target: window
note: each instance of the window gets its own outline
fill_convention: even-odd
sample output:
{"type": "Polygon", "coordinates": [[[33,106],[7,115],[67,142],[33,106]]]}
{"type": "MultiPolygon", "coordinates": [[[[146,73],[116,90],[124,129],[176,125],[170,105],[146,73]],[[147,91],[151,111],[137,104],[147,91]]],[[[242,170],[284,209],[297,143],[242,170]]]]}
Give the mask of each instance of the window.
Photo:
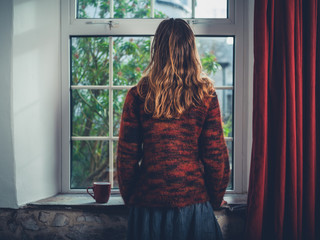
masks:
{"type": "Polygon", "coordinates": [[[62,96],[63,100],[62,159],[62,192],[81,192],[94,181],[106,180],[111,182],[113,191],[117,191],[118,185],[116,175],[116,154],[118,135],[123,103],[128,90],[139,81],[142,73],[149,61],[152,37],[159,23],[166,17],[180,17],[188,21],[195,33],[197,46],[204,70],[214,81],[222,113],[224,133],[230,155],[230,162],[232,171],[228,191],[233,192],[243,192],[246,187],[242,183],[243,175],[242,142],[243,97],[242,93],[243,77],[243,27],[241,1],[228,0],[176,0],[172,1],[162,0],[71,0],[62,2],[62,96]]]}

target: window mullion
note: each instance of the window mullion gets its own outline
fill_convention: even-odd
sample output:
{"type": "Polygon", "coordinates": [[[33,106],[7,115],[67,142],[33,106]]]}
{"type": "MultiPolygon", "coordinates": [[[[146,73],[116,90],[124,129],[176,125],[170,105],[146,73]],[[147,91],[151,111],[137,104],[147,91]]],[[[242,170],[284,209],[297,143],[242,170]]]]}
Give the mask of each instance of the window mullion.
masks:
{"type": "Polygon", "coordinates": [[[232,86],[214,86],[214,89],[217,90],[233,90],[234,88],[233,84],[232,86]]]}
{"type": "Polygon", "coordinates": [[[195,16],[195,4],[196,0],[192,0],[192,17],[194,20],[195,16]]]}
{"type": "Polygon", "coordinates": [[[72,85],[71,88],[72,90],[77,89],[85,89],[98,90],[102,90],[109,89],[109,87],[107,86],[91,85],[72,85]]]}
{"type": "Polygon", "coordinates": [[[113,18],[114,16],[114,1],[113,0],[109,0],[110,2],[110,18],[113,18]]]}
{"type": "Polygon", "coordinates": [[[73,141],[108,141],[113,138],[110,137],[100,136],[72,136],[71,139],[73,141]]]}
{"type": "Polygon", "coordinates": [[[151,7],[150,5],[151,11],[151,18],[154,18],[154,6],[155,0],[151,0],[151,7]]]}
{"type": "MultiPolygon", "coordinates": [[[[109,40],[109,91],[109,136],[113,137],[113,92],[112,88],[113,84],[113,37],[110,37],[109,40]]],[[[111,184],[111,188],[113,188],[113,142],[111,139],[109,142],[109,181],[111,184]]],[[[110,18],[114,18],[114,1],[110,0],[110,18]]]]}
{"type": "Polygon", "coordinates": [[[114,141],[118,141],[119,137],[114,137],[108,136],[110,137],[104,136],[73,136],[72,135],[71,140],[76,141],[107,141],[111,140],[114,141]]]}
{"type": "Polygon", "coordinates": [[[225,141],[233,141],[235,139],[232,137],[224,137],[225,141]]]}
{"type": "MultiPolygon", "coordinates": [[[[77,89],[82,89],[99,90],[109,90],[110,88],[110,86],[102,85],[71,85],[71,88],[72,90],[77,89]]],[[[122,85],[116,86],[113,85],[112,88],[114,90],[128,90],[134,86],[132,85],[126,85],[120,86],[122,85]]],[[[221,89],[221,88],[225,89],[224,87],[216,87],[216,89],[221,89]]],[[[228,87],[225,88],[227,89],[233,89],[228,86],[228,87]]]]}
{"type": "MultiPolygon", "coordinates": [[[[113,137],[113,88],[112,90],[113,82],[113,37],[110,37],[109,40],[109,136],[113,137]]],[[[113,188],[113,142],[111,139],[109,142],[109,181],[111,184],[111,188],[113,188]]],[[[113,0],[109,1],[112,2],[113,2],[113,0]]]]}

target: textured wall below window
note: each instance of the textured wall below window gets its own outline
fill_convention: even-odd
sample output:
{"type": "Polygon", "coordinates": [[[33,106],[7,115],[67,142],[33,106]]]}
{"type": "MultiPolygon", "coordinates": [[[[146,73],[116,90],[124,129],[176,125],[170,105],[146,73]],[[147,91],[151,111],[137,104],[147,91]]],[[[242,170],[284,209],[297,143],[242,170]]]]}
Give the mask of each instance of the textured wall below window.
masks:
{"type": "MultiPolygon", "coordinates": [[[[100,240],[124,240],[126,236],[128,209],[124,207],[109,207],[104,210],[98,209],[97,210],[88,208],[84,209],[57,209],[45,207],[27,207],[14,210],[12,209],[0,209],[0,240],[9,240],[22,239],[27,240],[31,239],[60,240],[87,240],[91,239],[100,240]]],[[[244,206],[240,208],[236,206],[233,208],[227,208],[214,212],[221,227],[225,240],[238,239],[242,239],[243,235],[245,220],[245,216],[246,210],[244,206]]]]}

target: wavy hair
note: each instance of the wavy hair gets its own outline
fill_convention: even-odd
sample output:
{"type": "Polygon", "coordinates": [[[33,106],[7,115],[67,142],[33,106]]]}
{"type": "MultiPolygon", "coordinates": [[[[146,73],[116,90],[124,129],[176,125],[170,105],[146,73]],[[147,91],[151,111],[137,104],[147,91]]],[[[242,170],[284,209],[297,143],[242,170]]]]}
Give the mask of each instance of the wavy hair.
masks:
{"type": "Polygon", "coordinates": [[[161,22],[156,31],[151,49],[151,61],[145,70],[143,76],[137,85],[137,90],[139,95],[144,101],[144,111],[149,114],[154,118],[179,118],[183,112],[192,106],[200,105],[204,97],[211,94],[214,90],[213,85],[209,78],[202,73],[202,67],[196,47],[194,34],[187,22],[181,19],[176,19],[170,18],[161,22]]]}

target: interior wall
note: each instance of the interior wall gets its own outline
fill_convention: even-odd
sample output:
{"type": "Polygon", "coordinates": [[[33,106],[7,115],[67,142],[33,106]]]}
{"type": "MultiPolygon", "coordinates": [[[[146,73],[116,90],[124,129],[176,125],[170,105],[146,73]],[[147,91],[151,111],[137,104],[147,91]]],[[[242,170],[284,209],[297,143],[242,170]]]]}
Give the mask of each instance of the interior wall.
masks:
{"type": "Polygon", "coordinates": [[[13,73],[12,81],[13,89],[13,104],[14,148],[16,172],[17,203],[20,205],[56,194],[60,189],[60,177],[59,170],[61,155],[60,145],[61,113],[61,104],[60,57],[60,0],[13,0],[13,7],[14,11],[13,20],[13,59],[12,63],[13,73]]]}
{"type": "Polygon", "coordinates": [[[0,161],[0,208],[6,207],[15,208],[17,207],[17,202],[15,178],[14,149],[13,148],[13,134],[12,111],[12,71],[11,67],[12,57],[12,37],[13,33],[12,29],[13,23],[13,4],[11,0],[1,0],[0,17],[0,58],[0,80],[1,84],[0,91],[0,161]]]}

